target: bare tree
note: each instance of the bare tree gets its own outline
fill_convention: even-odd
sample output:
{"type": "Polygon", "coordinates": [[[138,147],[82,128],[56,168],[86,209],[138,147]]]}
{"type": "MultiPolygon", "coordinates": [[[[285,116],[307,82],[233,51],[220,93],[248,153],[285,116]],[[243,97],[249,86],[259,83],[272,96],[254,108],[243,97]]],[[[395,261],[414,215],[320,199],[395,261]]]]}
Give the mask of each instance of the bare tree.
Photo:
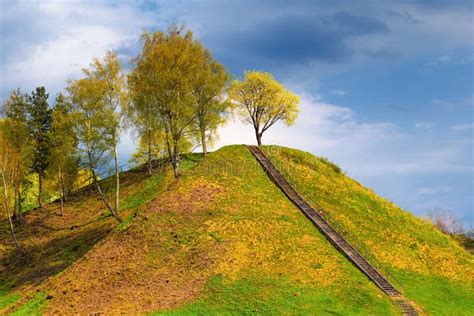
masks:
{"type": "Polygon", "coordinates": [[[435,209],[428,211],[428,217],[435,227],[441,231],[448,234],[463,234],[463,229],[462,225],[457,217],[450,211],[439,208],[435,208],[435,209]]]}

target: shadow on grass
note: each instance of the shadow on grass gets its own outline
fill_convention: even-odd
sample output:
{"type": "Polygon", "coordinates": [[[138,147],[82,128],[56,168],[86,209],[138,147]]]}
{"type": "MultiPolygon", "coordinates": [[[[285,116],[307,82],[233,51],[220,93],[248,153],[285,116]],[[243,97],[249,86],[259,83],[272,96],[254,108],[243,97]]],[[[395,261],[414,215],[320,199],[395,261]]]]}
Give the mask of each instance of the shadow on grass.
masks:
{"type": "Polygon", "coordinates": [[[23,254],[13,249],[0,258],[0,264],[2,268],[2,272],[0,276],[0,284],[7,285],[2,294],[5,295],[14,290],[24,286],[36,284],[48,278],[61,272],[81,257],[112,230],[112,226],[105,221],[93,227],[85,226],[79,228],[65,229],[68,231],[53,239],[44,244],[24,243],[23,254]]]}

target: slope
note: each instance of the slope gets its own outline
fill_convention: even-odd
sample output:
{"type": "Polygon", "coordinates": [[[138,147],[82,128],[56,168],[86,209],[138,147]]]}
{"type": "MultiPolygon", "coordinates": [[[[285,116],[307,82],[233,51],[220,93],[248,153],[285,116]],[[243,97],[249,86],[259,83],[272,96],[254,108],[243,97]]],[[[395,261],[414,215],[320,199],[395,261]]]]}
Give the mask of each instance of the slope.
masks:
{"type": "MultiPolygon", "coordinates": [[[[302,314],[388,315],[400,313],[399,309],[371,282],[329,243],[271,181],[245,146],[229,146],[220,149],[185,172],[179,180],[174,181],[168,169],[163,183],[156,187],[157,198],[141,206],[134,220],[110,233],[70,267],[34,286],[10,311],[17,310],[21,313],[40,311],[46,314],[137,313],[177,314],[292,314],[296,309],[302,314]]],[[[344,223],[404,285],[403,293],[434,314],[470,314],[469,299],[472,295],[472,257],[462,250],[448,237],[438,233],[428,224],[399,209],[340,173],[330,164],[303,152],[282,148],[268,147],[266,152],[275,161],[286,164],[293,177],[301,181],[297,189],[303,188],[344,223]],[[366,232],[367,228],[384,232],[366,232]]]]}
{"type": "MultiPolygon", "coordinates": [[[[125,222],[118,226],[116,222],[105,209],[92,186],[85,187],[69,196],[65,205],[65,215],[60,217],[59,202],[53,202],[46,205],[41,209],[34,209],[24,213],[25,223],[15,229],[24,253],[18,253],[15,249],[6,221],[2,219],[0,234],[0,313],[16,302],[21,302],[28,293],[35,293],[38,287],[42,282],[55,275],[62,272],[79,259],[111,232],[126,227],[140,207],[154,198],[166,183],[162,166],[158,164],[154,167],[158,170],[154,176],[147,178],[145,168],[136,168],[120,174],[121,180],[121,215],[125,222]]],[[[102,180],[102,186],[106,194],[112,195],[113,178],[102,180]]],[[[39,297],[45,296],[40,293],[39,297]]]]}
{"type": "Polygon", "coordinates": [[[270,159],[308,202],[316,207],[320,205],[324,210],[324,215],[336,222],[351,235],[374,257],[401,283],[400,289],[409,298],[421,305],[425,311],[433,314],[470,315],[474,313],[473,299],[474,295],[474,263],[473,256],[460,247],[450,236],[441,233],[430,224],[402,210],[392,203],[376,195],[372,190],[365,188],[355,181],[345,176],[338,167],[324,159],[320,159],[302,151],[274,146],[267,146],[262,149],[270,159]]]}
{"type": "Polygon", "coordinates": [[[122,313],[153,312],[169,314],[200,314],[290,313],[297,308],[303,313],[336,314],[398,314],[398,309],[374,285],[329,244],[271,182],[244,146],[228,146],[210,155],[176,181],[135,218],[128,228],[114,233],[101,244],[90,251],[78,262],[64,272],[43,284],[41,290],[48,298],[42,307],[44,313],[122,313]]]}

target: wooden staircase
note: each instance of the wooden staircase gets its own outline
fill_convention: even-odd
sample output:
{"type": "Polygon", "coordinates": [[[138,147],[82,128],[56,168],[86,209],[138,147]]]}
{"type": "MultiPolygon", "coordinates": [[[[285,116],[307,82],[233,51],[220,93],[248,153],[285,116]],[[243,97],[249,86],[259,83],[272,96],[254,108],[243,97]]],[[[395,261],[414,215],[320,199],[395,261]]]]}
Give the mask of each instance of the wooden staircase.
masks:
{"type": "Polygon", "coordinates": [[[418,313],[411,303],[403,297],[399,291],[376,269],[345,239],[331,226],[329,222],[325,220],[323,216],[307,203],[289,183],[262,151],[256,146],[247,145],[247,147],[255,157],[267,174],[273,181],[283,192],[304,214],[321,232],[328,240],[373,282],[385,293],[393,299],[402,310],[404,315],[418,315],[418,313]]]}

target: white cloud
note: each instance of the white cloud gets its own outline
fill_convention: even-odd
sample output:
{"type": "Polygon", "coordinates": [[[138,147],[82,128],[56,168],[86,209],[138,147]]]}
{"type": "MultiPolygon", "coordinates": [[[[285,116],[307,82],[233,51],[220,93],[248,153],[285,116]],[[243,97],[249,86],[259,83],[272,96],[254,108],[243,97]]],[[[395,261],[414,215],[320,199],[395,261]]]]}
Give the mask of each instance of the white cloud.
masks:
{"type": "Polygon", "coordinates": [[[78,74],[82,68],[86,66],[96,57],[101,57],[106,50],[117,46],[123,40],[123,36],[118,35],[114,30],[99,26],[83,26],[76,27],[58,38],[49,42],[31,48],[30,56],[26,59],[19,60],[7,66],[7,71],[10,75],[9,80],[23,86],[24,82],[36,84],[54,85],[58,83],[62,83],[65,79],[78,74]]]}
{"type": "MultiPolygon", "coordinates": [[[[379,180],[377,187],[389,195],[400,192],[398,202],[418,193],[429,194],[430,183],[420,184],[420,179],[439,176],[443,172],[465,174],[472,174],[472,139],[461,138],[464,134],[447,133],[434,137],[422,130],[434,127],[433,123],[420,121],[413,132],[404,132],[389,120],[370,122],[360,120],[358,114],[348,107],[329,103],[304,91],[318,91],[321,79],[333,74],[343,74],[357,67],[377,63],[367,52],[378,52],[389,57],[394,54],[400,58],[418,56],[433,52],[440,56],[435,63],[472,63],[472,12],[455,10],[427,10],[415,5],[395,3],[385,4],[371,3],[351,7],[351,13],[363,16],[375,16],[388,25],[390,32],[379,36],[361,37],[348,44],[355,54],[351,59],[337,64],[315,61],[293,65],[279,64],[265,70],[272,71],[279,78],[306,88],[302,91],[301,115],[295,126],[288,128],[278,123],[264,135],[264,142],[303,149],[330,158],[362,182],[370,185],[375,179],[379,180]],[[395,176],[404,179],[404,184],[394,184],[395,176]],[[459,53],[451,48],[468,48],[459,53]],[[391,9],[402,14],[387,14],[391,9]],[[405,185],[413,185],[413,190],[406,189],[405,185]],[[440,37],[444,40],[440,47],[440,37]]],[[[96,57],[101,57],[107,49],[121,48],[120,55],[126,57],[144,29],[165,28],[170,22],[185,23],[194,30],[199,38],[205,40],[219,34],[214,46],[209,46],[217,56],[228,47],[221,43],[229,31],[242,28],[252,32],[259,21],[287,14],[308,14],[308,5],[275,6],[257,2],[250,11],[247,4],[240,2],[230,2],[223,6],[210,6],[200,2],[157,2],[153,9],[146,11],[134,2],[119,1],[113,5],[104,1],[13,1],[0,9],[0,96],[5,98],[4,91],[20,87],[26,92],[41,84],[53,94],[63,88],[67,79],[75,76],[96,57]],[[245,21],[234,18],[240,14],[246,17],[245,21]]],[[[225,144],[242,143],[256,143],[252,128],[234,120],[220,130],[221,140],[217,142],[215,149],[225,144]]],[[[433,100],[432,105],[451,111],[474,107],[473,96],[465,100],[445,101],[445,94],[433,100]]],[[[132,139],[127,133],[121,142],[121,160],[126,161],[134,146],[132,139]]],[[[318,14],[327,15],[347,9],[337,5],[318,7],[318,14]]],[[[237,57],[225,66],[232,67],[234,63],[251,63],[246,55],[235,52],[237,57]]],[[[473,129],[472,124],[453,125],[450,130],[459,132],[473,129]]],[[[336,89],[329,92],[334,95],[346,95],[347,91],[336,89]]],[[[454,183],[452,195],[464,185],[454,183]]],[[[458,199],[451,205],[457,205],[458,199]]]]}
{"type": "Polygon", "coordinates": [[[417,122],[416,121],[415,126],[417,129],[426,130],[434,128],[437,124],[433,122],[417,122]]]}
{"type": "MultiPolygon", "coordinates": [[[[461,163],[459,159],[463,154],[467,143],[460,141],[456,142],[428,139],[420,139],[419,135],[403,132],[394,124],[387,122],[363,122],[358,120],[356,114],[348,107],[330,104],[308,94],[300,93],[301,101],[301,111],[299,119],[293,127],[286,127],[282,124],[277,124],[267,131],[263,138],[264,144],[276,144],[306,150],[320,156],[325,156],[337,163],[352,176],[361,179],[398,174],[399,175],[432,174],[447,172],[473,172],[474,166],[461,163]]],[[[244,124],[235,119],[219,130],[220,139],[216,144],[215,148],[228,144],[255,143],[255,138],[252,127],[244,124]]]]}
{"type": "Polygon", "coordinates": [[[474,123],[468,123],[464,124],[452,125],[450,129],[454,131],[465,131],[474,129],[474,123]]]}
{"type": "Polygon", "coordinates": [[[345,92],[347,91],[337,89],[335,90],[331,90],[330,93],[331,94],[339,96],[343,96],[349,93],[345,92]]]}
{"type": "Polygon", "coordinates": [[[454,189],[452,187],[448,186],[438,186],[434,187],[422,187],[417,190],[416,194],[419,196],[429,196],[434,195],[445,194],[450,192],[454,189]]]}
{"type": "Polygon", "coordinates": [[[106,50],[119,48],[132,40],[136,40],[144,29],[155,24],[151,14],[138,10],[135,6],[124,3],[109,7],[106,3],[96,2],[76,2],[42,1],[40,2],[20,2],[15,9],[2,13],[2,19],[12,22],[1,27],[10,28],[23,19],[27,19],[28,23],[22,26],[23,38],[19,38],[21,50],[17,52],[9,49],[8,55],[2,56],[0,67],[1,72],[9,75],[2,77],[1,82],[3,89],[9,90],[20,87],[27,91],[38,85],[44,85],[50,91],[54,93],[63,88],[67,79],[79,75],[82,68],[86,67],[94,58],[103,56],[106,50]],[[37,25],[41,26],[41,34],[37,34],[33,28],[37,25]],[[33,36],[44,36],[42,41],[33,40],[33,36]]]}

